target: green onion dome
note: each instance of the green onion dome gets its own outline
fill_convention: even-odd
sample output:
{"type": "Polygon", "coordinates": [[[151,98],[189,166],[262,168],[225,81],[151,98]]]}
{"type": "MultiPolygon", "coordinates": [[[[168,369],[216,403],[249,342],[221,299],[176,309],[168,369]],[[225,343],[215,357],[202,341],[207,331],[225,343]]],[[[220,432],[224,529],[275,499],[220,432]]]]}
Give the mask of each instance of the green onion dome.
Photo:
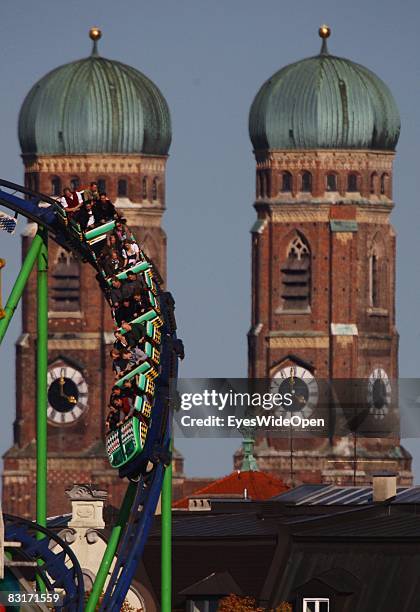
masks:
{"type": "Polygon", "coordinates": [[[352,149],[395,150],[400,132],[400,117],[395,101],[388,87],[381,79],[368,69],[347,59],[329,55],[326,40],[330,32],[328,26],[322,26],[319,33],[323,40],[320,54],[289,65],[281,69],[265,82],[257,94],[251,106],[249,120],[249,131],[254,150],[311,149],[352,149]]]}
{"type": "Polygon", "coordinates": [[[167,155],[171,141],[171,125],[169,109],[166,100],[156,85],[142,73],[128,65],[99,56],[96,43],[102,33],[93,27],[89,33],[94,42],[92,53],[89,57],[56,68],[39,80],[28,93],[21,108],[18,129],[22,154],[46,155],[109,154],[138,154],[167,155]]]}

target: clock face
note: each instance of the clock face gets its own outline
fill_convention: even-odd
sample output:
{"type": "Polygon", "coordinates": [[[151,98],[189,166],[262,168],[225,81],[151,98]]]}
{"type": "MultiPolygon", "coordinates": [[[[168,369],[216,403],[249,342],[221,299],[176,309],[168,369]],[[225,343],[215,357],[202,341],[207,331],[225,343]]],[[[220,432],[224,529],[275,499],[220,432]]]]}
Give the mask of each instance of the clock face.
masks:
{"type": "Polygon", "coordinates": [[[374,369],[371,373],[368,380],[368,394],[369,412],[373,415],[375,419],[383,419],[388,414],[391,402],[391,384],[388,376],[385,370],[379,367],[374,369]]]}
{"type": "Polygon", "coordinates": [[[283,405],[279,410],[287,419],[296,414],[307,418],[311,416],[315,408],[318,401],[318,385],[314,376],[310,371],[300,366],[294,365],[283,367],[274,375],[271,385],[271,393],[290,394],[292,397],[292,404],[289,406],[283,405]]]}
{"type": "Polygon", "coordinates": [[[61,425],[72,424],[80,418],[87,409],[88,388],[85,379],[79,371],[69,366],[54,366],[48,372],[48,402],[47,415],[50,422],[56,424],[61,425]]]}

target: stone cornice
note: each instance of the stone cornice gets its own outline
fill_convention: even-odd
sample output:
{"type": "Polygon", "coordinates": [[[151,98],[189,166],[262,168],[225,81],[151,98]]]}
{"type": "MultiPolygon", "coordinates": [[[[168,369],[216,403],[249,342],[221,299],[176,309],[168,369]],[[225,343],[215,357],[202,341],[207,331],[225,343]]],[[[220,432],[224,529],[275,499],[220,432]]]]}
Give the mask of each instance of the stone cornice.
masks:
{"type": "Polygon", "coordinates": [[[135,174],[149,172],[159,174],[164,173],[167,157],[163,156],[125,155],[88,155],[82,155],[22,156],[25,166],[26,172],[42,172],[54,174],[68,173],[69,174],[76,173],[99,174],[110,174],[114,173],[123,174],[135,174]]]}
{"type": "MultiPolygon", "coordinates": [[[[300,204],[289,201],[280,203],[267,200],[259,200],[254,203],[255,209],[260,213],[264,213],[267,218],[276,223],[328,222],[331,218],[330,214],[331,204],[325,202],[325,199],[320,199],[319,203],[315,202],[300,204]]],[[[389,223],[389,218],[393,207],[392,203],[379,201],[360,204],[356,206],[356,212],[355,220],[360,223],[379,224],[381,225],[389,223]]],[[[343,206],[348,203],[342,202],[343,206]]],[[[336,206],[340,206],[341,202],[336,206]]]]}
{"type": "Polygon", "coordinates": [[[338,171],[343,170],[379,170],[391,172],[393,160],[395,156],[394,152],[383,151],[347,150],[318,149],[316,150],[286,150],[255,152],[257,164],[257,169],[267,169],[271,168],[276,169],[305,169],[309,170],[320,169],[329,170],[333,169],[338,171]]]}

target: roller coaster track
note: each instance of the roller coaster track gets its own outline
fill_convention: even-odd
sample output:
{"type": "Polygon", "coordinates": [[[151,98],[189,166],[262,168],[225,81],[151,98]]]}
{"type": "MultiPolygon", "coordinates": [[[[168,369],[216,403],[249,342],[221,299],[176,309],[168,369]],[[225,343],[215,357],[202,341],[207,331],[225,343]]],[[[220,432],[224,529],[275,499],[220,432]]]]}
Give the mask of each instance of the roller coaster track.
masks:
{"type": "Polygon", "coordinates": [[[59,610],[71,610],[82,612],[84,608],[84,600],[83,577],[77,558],[69,545],[54,532],[28,520],[4,513],[5,537],[7,541],[17,542],[21,544],[18,554],[20,559],[26,561],[36,560],[42,562],[34,567],[35,572],[40,576],[48,591],[60,590],[64,594],[63,605],[55,608],[59,610]]]}
{"type": "MultiPolygon", "coordinates": [[[[136,490],[129,517],[119,542],[115,564],[101,603],[100,611],[119,611],[126,596],[142,555],[161,491],[165,467],[170,461],[169,447],[171,435],[170,403],[177,374],[177,365],[178,341],[176,335],[176,324],[174,314],[174,302],[170,293],[162,292],[159,287],[157,296],[163,321],[161,351],[161,370],[155,382],[156,387],[153,410],[153,416],[142,456],[143,464],[145,457],[149,459],[150,470],[144,475],[140,474],[135,460],[127,467],[120,469],[120,476],[137,481],[136,490]]],[[[100,272],[96,259],[87,242],[78,237],[60,221],[63,211],[52,198],[7,181],[0,179],[0,205],[47,229],[48,234],[56,243],[73,252],[79,259],[92,265],[100,272]]],[[[74,560],[74,583],[77,595],[68,587],[70,593],[66,610],[79,611],[83,588],[80,578],[78,563],[74,560]]],[[[16,519],[22,538],[25,530],[29,533],[31,523],[16,519]]],[[[40,539],[38,546],[28,547],[28,554],[32,551],[35,559],[44,549],[40,539]]],[[[68,577],[64,569],[64,555],[56,559],[56,567],[62,566],[60,575],[68,577]]],[[[102,290],[106,287],[99,273],[97,277],[102,290]]],[[[53,587],[50,581],[45,584],[53,587]]],[[[10,525],[11,530],[13,525],[13,520],[10,525]]]]}

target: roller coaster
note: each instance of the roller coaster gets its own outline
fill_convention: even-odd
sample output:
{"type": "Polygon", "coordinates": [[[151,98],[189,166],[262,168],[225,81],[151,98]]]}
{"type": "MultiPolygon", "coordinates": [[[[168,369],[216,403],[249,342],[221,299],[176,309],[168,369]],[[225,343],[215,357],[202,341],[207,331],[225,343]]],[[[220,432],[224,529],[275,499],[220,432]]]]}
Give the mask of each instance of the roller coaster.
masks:
{"type": "MultiPolygon", "coordinates": [[[[79,260],[94,267],[98,284],[110,306],[116,329],[116,336],[122,344],[133,326],[141,330],[136,342],[137,360],[117,376],[113,390],[116,395],[128,380],[133,391],[131,412],[107,428],[106,448],[111,467],[119,470],[119,477],[129,479],[128,488],[87,604],[79,565],[69,546],[45,526],[46,512],[46,507],[37,514],[38,524],[5,514],[5,539],[21,543],[21,555],[32,562],[39,582],[47,592],[64,594],[63,603],[54,609],[93,612],[100,602],[100,611],[120,610],[141,558],[162,488],[166,466],[170,466],[171,412],[177,377],[178,358],[183,356],[182,342],[176,336],[175,304],[171,294],[162,288],[162,280],[152,261],[146,255],[132,233],[131,238],[138,247],[137,261],[120,270],[111,278],[104,268],[100,253],[119,218],[115,216],[83,231],[73,216],[53,198],[7,181],[0,179],[0,205],[12,212],[14,216],[0,212],[0,220],[13,227],[19,214],[38,225],[38,230],[5,308],[0,308],[0,343],[3,338],[33,267],[49,238],[73,254],[79,260]],[[109,286],[116,276],[123,283],[132,271],[141,282],[141,313],[125,325],[117,325],[115,305],[109,286]],[[114,566],[109,577],[112,562],[114,566]]],[[[43,416],[46,431],[46,384],[45,367],[38,375],[38,383],[42,388],[38,397],[38,414],[43,416]]],[[[47,336],[41,325],[38,329],[38,343],[45,337],[45,352],[47,336]]],[[[44,465],[46,472],[46,443],[44,465]]]]}

